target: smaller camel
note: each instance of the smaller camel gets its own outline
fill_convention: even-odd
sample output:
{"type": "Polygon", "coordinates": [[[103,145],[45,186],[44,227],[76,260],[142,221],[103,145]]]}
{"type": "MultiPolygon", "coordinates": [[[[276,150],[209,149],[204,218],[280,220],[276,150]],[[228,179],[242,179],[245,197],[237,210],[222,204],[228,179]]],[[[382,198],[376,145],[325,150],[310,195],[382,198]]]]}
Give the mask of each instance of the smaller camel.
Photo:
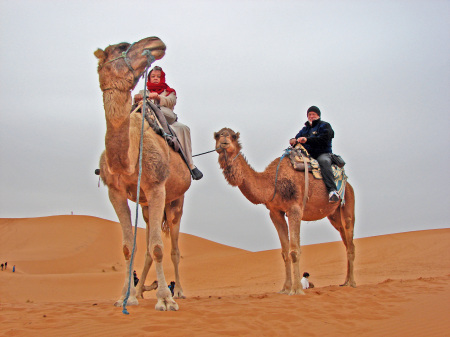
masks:
{"type": "Polygon", "coordinates": [[[285,266],[285,281],[280,293],[293,295],[298,294],[304,294],[302,288],[299,264],[300,252],[300,220],[313,221],[327,217],[331,223],[339,232],[347,252],[347,272],[345,282],[341,285],[356,287],[353,272],[353,266],[355,255],[355,247],[353,241],[353,235],[355,218],[354,213],[355,198],[352,186],[348,182],[345,191],[345,206],[340,203],[329,203],[327,190],[322,180],[314,179],[311,173],[308,173],[309,188],[305,189],[305,173],[294,170],[288,157],[283,159],[278,158],[271,162],[264,172],[256,172],[248,163],[241,152],[242,147],[239,141],[240,134],[229,128],[224,128],[213,134],[216,141],[216,150],[219,155],[218,162],[228,183],[233,186],[237,186],[248,200],[255,204],[263,204],[270,210],[270,217],[277,231],[281,244],[282,256],[285,266]],[[306,204],[303,208],[303,199],[306,190],[308,191],[306,204]],[[293,269],[293,283],[291,276],[291,264],[293,269]],[[274,183],[277,175],[277,184],[274,183]],[[285,219],[286,215],[288,219],[288,224],[285,219]],[[279,164],[278,175],[276,172],[279,164]]]}

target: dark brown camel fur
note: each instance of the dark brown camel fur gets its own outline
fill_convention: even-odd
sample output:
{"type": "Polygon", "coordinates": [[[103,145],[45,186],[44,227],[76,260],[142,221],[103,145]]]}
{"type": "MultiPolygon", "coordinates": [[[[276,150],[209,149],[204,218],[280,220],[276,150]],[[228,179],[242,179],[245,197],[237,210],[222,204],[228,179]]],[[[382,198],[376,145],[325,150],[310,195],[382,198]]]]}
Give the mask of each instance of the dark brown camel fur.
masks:
{"type": "MultiPolygon", "coordinates": [[[[121,224],[123,235],[123,253],[127,264],[126,275],[120,298],[115,304],[121,307],[127,293],[130,269],[129,262],[133,247],[133,234],[130,209],[128,205],[128,198],[136,203],[139,166],[139,149],[141,133],[142,113],[130,113],[132,101],[131,92],[149,63],[142,51],[149,50],[156,60],[164,56],[166,47],[158,37],[148,37],[133,44],[123,43],[108,46],[105,50],[98,49],[94,54],[99,60],[98,70],[100,86],[103,93],[103,99],[107,129],[105,139],[105,149],[100,159],[100,174],[103,181],[108,186],[109,197],[121,224]]],[[[180,222],[183,210],[184,194],[190,186],[191,182],[190,172],[178,153],[174,152],[167,144],[164,139],[155,133],[146,121],[144,135],[142,157],[142,170],[139,201],[147,227],[147,244],[145,265],[137,287],[131,286],[128,305],[138,305],[137,297],[141,297],[145,289],[144,284],[150,265],[155,261],[158,284],[166,284],[162,263],[163,257],[163,242],[161,236],[161,229],[164,218],[164,227],[170,229],[172,247],[171,255],[175,270],[176,285],[175,290],[176,296],[183,297],[178,268],[180,257],[178,241],[180,222]]],[[[159,287],[156,293],[157,301],[155,308],[159,310],[178,310],[178,306],[167,287],[159,287]]]]}
{"type": "Polygon", "coordinates": [[[355,218],[354,213],[355,198],[352,186],[348,182],[345,191],[345,206],[339,202],[333,203],[328,202],[328,194],[322,180],[315,179],[310,172],[309,179],[308,197],[305,208],[303,210],[303,198],[305,191],[305,176],[304,172],[295,171],[287,157],[283,159],[279,166],[275,198],[274,193],[276,172],[280,158],[276,159],[268,165],[264,172],[256,172],[248,163],[241,152],[242,147],[239,141],[239,134],[228,128],[224,128],[213,134],[216,141],[216,150],[219,155],[219,164],[228,183],[233,186],[237,186],[248,200],[255,204],[263,204],[270,210],[270,217],[277,231],[281,244],[282,256],[285,266],[285,281],[280,293],[293,294],[303,294],[299,264],[300,252],[300,220],[313,221],[327,217],[331,223],[339,232],[347,252],[347,272],[344,286],[356,286],[353,271],[353,264],[355,256],[355,247],[353,241],[353,235],[355,218]],[[291,264],[293,269],[293,283],[291,276],[291,264]],[[289,219],[286,224],[285,215],[289,219]]]}

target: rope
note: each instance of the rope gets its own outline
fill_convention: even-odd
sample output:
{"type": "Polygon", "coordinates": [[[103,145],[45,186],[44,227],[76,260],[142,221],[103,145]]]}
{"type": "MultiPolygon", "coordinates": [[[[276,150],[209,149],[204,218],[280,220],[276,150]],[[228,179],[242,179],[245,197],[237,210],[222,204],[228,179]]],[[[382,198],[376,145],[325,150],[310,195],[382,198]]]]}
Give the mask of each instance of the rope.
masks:
{"type": "Polygon", "coordinates": [[[276,171],[275,184],[274,193],[272,199],[269,201],[273,201],[274,198],[276,194],[276,188],[277,184],[278,172],[281,162],[283,158],[290,154],[291,150],[290,148],[287,148],[283,154],[280,158],[276,171]]]}
{"type": "MultiPolygon", "coordinates": [[[[123,302],[123,308],[122,313],[129,315],[129,313],[126,308],[126,307],[130,293],[131,285],[131,271],[133,266],[136,244],[137,229],[139,209],[140,190],[140,186],[142,170],[143,139],[145,123],[146,104],[143,104],[142,111],[142,117],[141,136],[140,141],[139,164],[139,170],[137,187],[136,208],[136,212],[134,230],[133,248],[132,250],[129,267],[128,284],[127,292],[125,298],[123,302]]],[[[144,80],[144,94],[143,101],[146,102],[146,93],[145,86],[147,82],[147,73],[149,68],[154,60],[150,60],[147,53],[148,60],[148,64],[145,71],[144,80]]]]}
{"type": "Polygon", "coordinates": [[[194,157],[202,155],[216,151],[216,149],[214,149],[212,150],[198,154],[191,156],[194,157]]]}

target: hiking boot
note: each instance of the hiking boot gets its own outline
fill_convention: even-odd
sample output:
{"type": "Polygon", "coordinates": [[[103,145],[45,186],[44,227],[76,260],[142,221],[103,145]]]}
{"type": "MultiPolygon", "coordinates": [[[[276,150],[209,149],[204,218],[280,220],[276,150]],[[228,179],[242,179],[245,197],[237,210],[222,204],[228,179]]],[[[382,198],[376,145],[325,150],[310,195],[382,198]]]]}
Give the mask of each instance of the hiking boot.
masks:
{"type": "Polygon", "coordinates": [[[192,178],[195,180],[199,180],[203,177],[203,173],[196,167],[192,170],[192,178]]]}
{"type": "Polygon", "coordinates": [[[329,202],[336,202],[340,200],[340,197],[337,191],[331,191],[329,194],[329,202]]]}

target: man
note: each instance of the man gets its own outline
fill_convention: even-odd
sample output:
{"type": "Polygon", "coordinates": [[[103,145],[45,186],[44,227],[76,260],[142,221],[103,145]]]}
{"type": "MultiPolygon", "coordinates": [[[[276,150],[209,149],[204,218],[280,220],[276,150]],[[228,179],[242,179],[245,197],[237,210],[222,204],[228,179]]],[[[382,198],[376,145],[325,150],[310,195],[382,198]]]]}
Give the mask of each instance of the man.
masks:
{"type": "Polygon", "coordinates": [[[329,195],[329,202],[336,202],[340,199],[335,182],[331,166],[332,162],[330,154],[332,153],[332,138],[334,138],[334,132],[330,124],[321,120],[321,113],[318,107],[312,105],[307,111],[307,116],[308,120],[305,125],[294,138],[290,139],[290,144],[294,147],[297,143],[301,143],[312,157],[318,161],[320,166],[322,177],[329,195]]]}

